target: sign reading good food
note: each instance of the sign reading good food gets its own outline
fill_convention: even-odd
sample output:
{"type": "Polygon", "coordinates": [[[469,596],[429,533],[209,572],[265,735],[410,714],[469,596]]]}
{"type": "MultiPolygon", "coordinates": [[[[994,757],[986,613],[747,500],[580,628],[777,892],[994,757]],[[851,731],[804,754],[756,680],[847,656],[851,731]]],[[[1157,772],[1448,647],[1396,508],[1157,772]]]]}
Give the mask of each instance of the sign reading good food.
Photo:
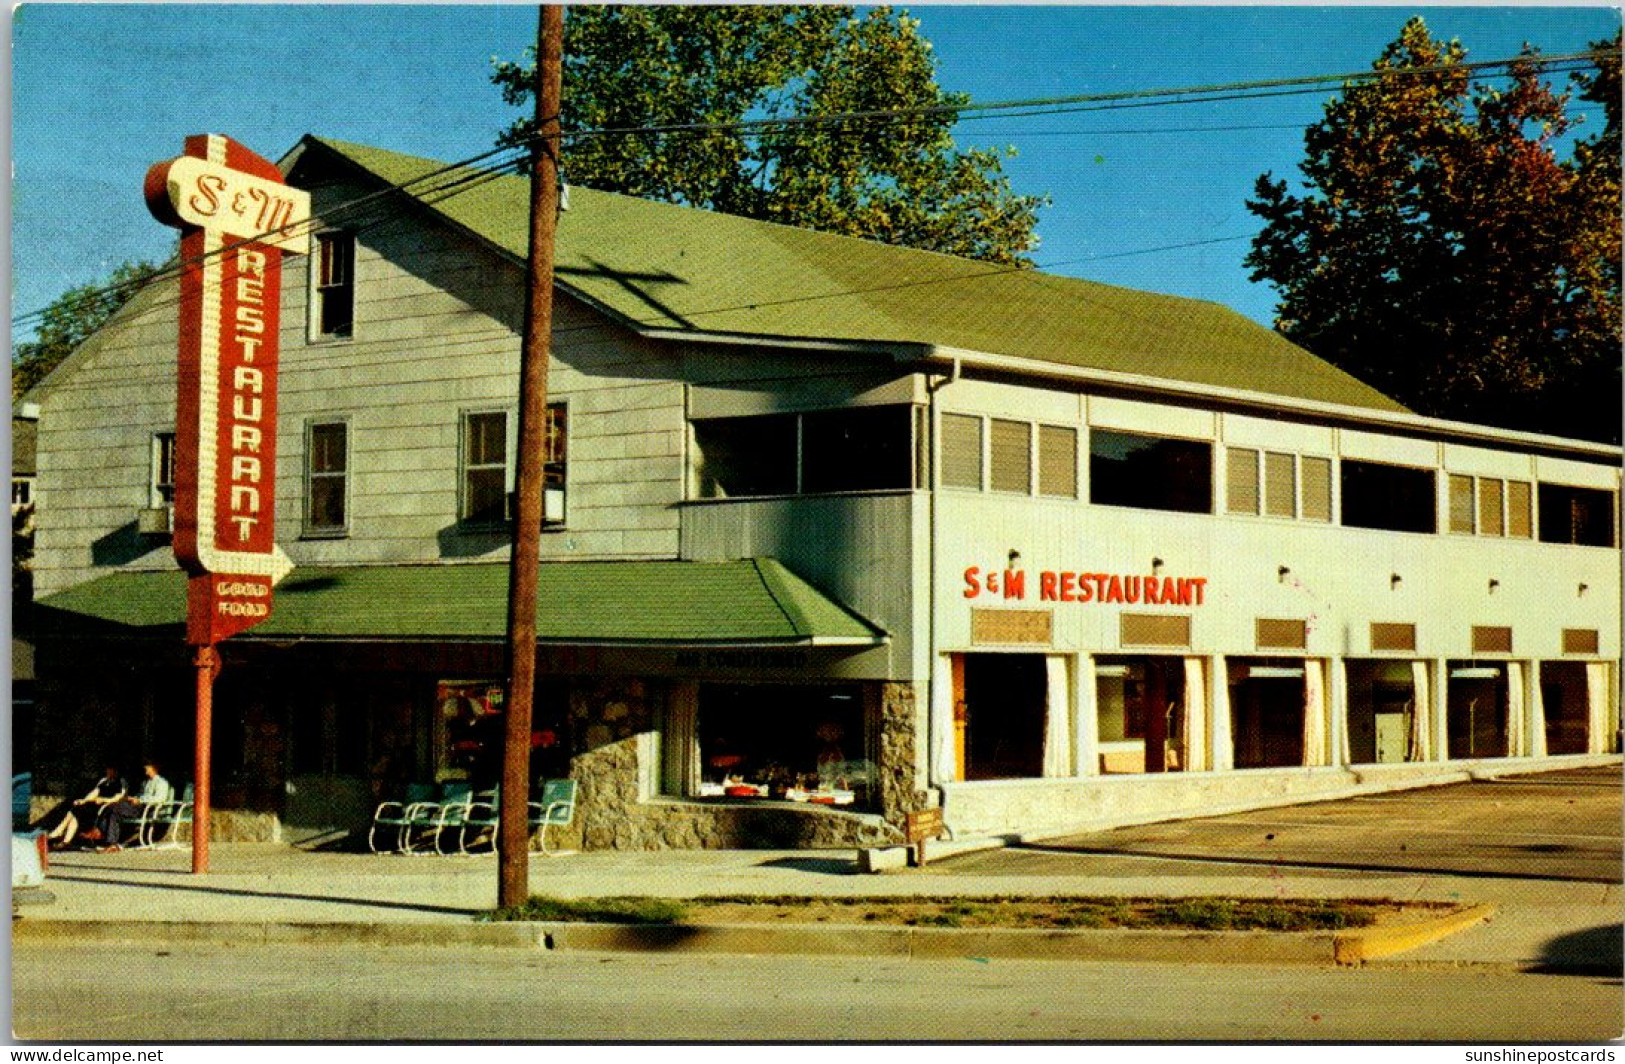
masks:
{"type": "Polygon", "coordinates": [[[1037,574],[1036,586],[1030,585],[1025,570],[1009,569],[983,569],[973,566],[964,570],[963,597],[973,600],[984,595],[1009,600],[1025,601],[1031,591],[1038,602],[1104,603],[1203,606],[1207,578],[1072,571],[1042,571],[1037,574]]]}
{"type": "Polygon", "coordinates": [[[174,551],[188,575],[188,642],[207,646],[265,620],[271,613],[273,585],[293,567],[274,539],[278,341],[282,253],[303,253],[308,246],[309,193],[288,187],[276,166],[223,135],[188,136],[183,156],[151,167],[144,186],[148,207],[159,221],[181,229],[178,388],[176,435],[174,551]]]}

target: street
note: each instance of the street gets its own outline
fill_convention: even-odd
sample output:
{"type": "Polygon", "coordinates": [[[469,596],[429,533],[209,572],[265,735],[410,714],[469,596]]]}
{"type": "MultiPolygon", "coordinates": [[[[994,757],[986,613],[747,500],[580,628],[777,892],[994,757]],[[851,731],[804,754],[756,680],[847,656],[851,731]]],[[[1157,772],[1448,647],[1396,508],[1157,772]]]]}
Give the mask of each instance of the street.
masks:
{"type": "Polygon", "coordinates": [[[531,953],[502,949],[424,949],[302,946],[245,948],[51,947],[19,942],[14,954],[14,1012],[17,1038],[54,1041],[323,1040],[944,1040],[1395,1040],[1403,1042],[1588,1042],[1620,1037],[1619,979],[1440,968],[1201,967],[1148,964],[1081,964],[977,959],[937,962],[828,957],[733,957],[531,953]],[[110,971],[136,979],[118,1007],[108,1008],[104,989],[110,971]]]}

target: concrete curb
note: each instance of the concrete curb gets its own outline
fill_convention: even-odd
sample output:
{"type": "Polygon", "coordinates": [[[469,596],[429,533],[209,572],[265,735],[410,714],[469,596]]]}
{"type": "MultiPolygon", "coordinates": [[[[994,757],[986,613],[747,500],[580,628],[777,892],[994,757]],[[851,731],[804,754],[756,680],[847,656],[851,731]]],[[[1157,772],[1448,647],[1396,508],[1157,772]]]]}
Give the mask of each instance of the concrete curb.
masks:
{"type": "Polygon", "coordinates": [[[1480,904],[1451,914],[1417,922],[1337,933],[1334,944],[1336,962],[1340,964],[1358,964],[1412,950],[1432,943],[1488,919],[1498,908],[1492,904],[1480,904]]]}
{"type": "Polygon", "coordinates": [[[1481,906],[1448,916],[1395,927],[1343,932],[1185,931],[1125,929],[1058,930],[933,928],[855,925],[642,925],[545,922],[475,923],[316,923],[123,921],[119,922],[17,921],[12,928],[14,942],[182,945],[342,944],[388,946],[457,946],[605,952],[690,952],[712,954],[795,954],[891,957],[901,959],[1013,959],[1168,962],[1193,964],[1358,964],[1430,943],[1485,919],[1495,907],[1481,906]]]}

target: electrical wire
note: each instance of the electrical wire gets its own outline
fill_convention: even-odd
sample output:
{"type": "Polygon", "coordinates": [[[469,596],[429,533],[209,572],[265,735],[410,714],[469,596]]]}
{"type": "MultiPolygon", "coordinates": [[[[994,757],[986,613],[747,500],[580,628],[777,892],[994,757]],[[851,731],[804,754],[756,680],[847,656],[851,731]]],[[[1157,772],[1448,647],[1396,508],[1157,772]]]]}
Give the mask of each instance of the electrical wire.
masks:
{"type": "Polygon", "coordinates": [[[1200,86],[977,103],[968,100],[962,103],[715,123],[689,123],[530,134],[514,144],[500,146],[340,204],[302,224],[306,228],[288,227],[244,239],[192,260],[178,260],[146,278],[93,289],[64,306],[56,304],[12,317],[13,330],[39,322],[54,309],[76,309],[106,296],[179,274],[215,255],[223,255],[249,242],[294,228],[296,236],[326,227],[369,204],[442,177],[458,175],[447,184],[411,195],[431,204],[525,167],[534,143],[590,137],[712,133],[730,131],[763,138],[810,126],[845,125],[859,120],[884,119],[896,120],[953,113],[965,120],[1008,118],[1218,102],[1323,93],[1358,82],[1394,77],[1467,72],[1469,81],[1510,75],[1479,72],[1518,65],[1540,67],[1545,74],[1592,70],[1596,61],[1611,52],[1597,50],[1554,56],[1532,56],[1459,63],[1200,86]],[[510,157],[482,168],[476,164],[505,155],[510,157]]]}

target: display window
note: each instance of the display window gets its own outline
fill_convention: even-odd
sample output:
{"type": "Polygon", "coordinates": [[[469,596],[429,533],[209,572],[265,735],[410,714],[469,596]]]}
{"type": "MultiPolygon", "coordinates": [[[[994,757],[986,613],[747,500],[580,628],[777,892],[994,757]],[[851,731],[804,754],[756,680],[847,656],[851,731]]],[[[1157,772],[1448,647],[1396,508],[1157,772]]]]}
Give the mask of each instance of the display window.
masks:
{"type": "Polygon", "coordinates": [[[1302,660],[1261,658],[1240,658],[1229,661],[1229,678],[1235,768],[1286,767],[1304,765],[1305,741],[1306,666],[1302,660]]]}
{"type": "Polygon", "coordinates": [[[868,757],[864,702],[859,686],[724,685],[708,684],[700,686],[696,727],[699,762],[698,797],[725,799],[773,799],[839,806],[868,806],[871,802],[876,781],[873,765],[868,757]]]}
{"type": "Polygon", "coordinates": [[[494,786],[500,778],[505,731],[506,692],[502,683],[486,680],[448,680],[437,683],[436,698],[437,778],[467,780],[479,787],[494,786]]]}
{"type": "Polygon", "coordinates": [[[1177,771],[1184,767],[1181,758],[1185,720],[1184,663],[1182,658],[1151,656],[1101,656],[1095,664],[1098,747],[1102,774],[1177,771]]]}
{"type": "Polygon", "coordinates": [[[1451,759],[1470,759],[1508,756],[1509,678],[1507,664],[1499,662],[1451,661],[1447,673],[1447,731],[1448,753],[1451,759]]]}
{"type": "Polygon", "coordinates": [[[1417,738],[1414,734],[1417,710],[1416,688],[1413,663],[1408,661],[1350,660],[1346,663],[1349,755],[1352,764],[1402,763],[1412,760],[1417,746],[1417,738]]]}

